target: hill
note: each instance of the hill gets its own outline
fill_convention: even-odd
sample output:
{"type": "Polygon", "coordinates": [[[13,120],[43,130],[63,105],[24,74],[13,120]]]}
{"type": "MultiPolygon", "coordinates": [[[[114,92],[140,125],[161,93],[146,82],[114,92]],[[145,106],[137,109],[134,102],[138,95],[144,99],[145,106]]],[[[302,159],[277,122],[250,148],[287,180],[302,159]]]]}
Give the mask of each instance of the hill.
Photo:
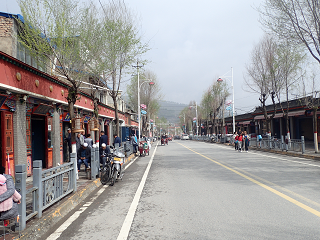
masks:
{"type": "Polygon", "coordinates": [[[179,123],[179,115],[182,110],[189,105],[185,104],[184,104],[168,101],[159,101],[160,107],[158,115],[159,118],[166,118],[168,122],[173,123],[179,123]]]}

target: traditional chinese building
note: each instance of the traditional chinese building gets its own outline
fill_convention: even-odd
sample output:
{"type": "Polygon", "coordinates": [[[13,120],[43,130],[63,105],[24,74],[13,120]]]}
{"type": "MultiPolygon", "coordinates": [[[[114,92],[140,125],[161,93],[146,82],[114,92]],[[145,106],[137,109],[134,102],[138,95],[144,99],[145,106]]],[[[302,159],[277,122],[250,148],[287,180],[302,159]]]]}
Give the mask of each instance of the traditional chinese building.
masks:
{"type": "MultiPolygon", "coordinates": [[[[17,26],[16,19],[22,16],[5,13],[0,13],[0,127],[0,162],[6,169],[6,173],[9,173],[9,168],[14,175],[14,167],[18,164],[27,164],[28,175],[32,175],[32,162],[35,160],[42,160],[43,164],[43,168],[50,168],[66,160],[66,144],[63,140],[66,136],[67,129],[71,126],[69,114],[67,110],[67,104],[66,97],[68,93],[68,84],[64,81],[50,74],[37,66],[37,62],[29,56],[27,51],[18,42],[16,38],[17,32],[17,26]]],[[[88,93],[82,91],[75,105],[75,113],[81,118],[84,125],[84,129],[86,133],[91,133],[93,139],[98,139],[100,131],[104,130],[109,136],[113,136],[113,121],[115,117],[115,113],[114,108],[106,96],[101,95],[98,110],[99,115],[98,124],[99,131],[92,131],[89,123],[93,115],[93,102],[88,93]]],[[[132,114],[127,110],[124,102],[120,99],[118,104],[120,125],[123,137],[139,125],[133,119],[132,114]]],[[[109,137],[109,141],[113,138],[109,137]]]]}

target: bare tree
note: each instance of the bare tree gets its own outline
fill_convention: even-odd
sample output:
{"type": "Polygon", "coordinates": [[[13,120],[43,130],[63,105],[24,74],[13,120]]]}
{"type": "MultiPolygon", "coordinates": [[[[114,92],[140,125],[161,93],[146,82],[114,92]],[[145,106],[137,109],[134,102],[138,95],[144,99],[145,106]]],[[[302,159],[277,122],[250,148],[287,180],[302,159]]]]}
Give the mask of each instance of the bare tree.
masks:
{"type": "Polygon", "coordinates": [[[318,0],[265,0],[265,3],[258,10],[262,17],[261,22],[266,28],[274,33],[281,39],[285,39],[295,45],[303,44],[315,60],[320,64],[320,33],[319,29],[320,23],[320,5],[318,0]]]}
{"type": "Polygon", "coordinates": [[[247,77],[245,77],[246,86],[252,91],[259,94],[260,96],[259,100],[261,104],[259,108],[264,115],[265,120],[267,124],[267,132],[271,135],[271,122],[276,112],[276,104],[275,100],[277,92],[281,90],[283,86],[280,76],[281,72],[276,57],[277,47],[276,43],[272,37],[265,35],[263,39],[255,46],[251,54],[251,62],[246,67],[247,72],[246,73],[247,77]],[[273,106],[273,110],[271,114],[268,114],[267,107],[267,101],[269,97],[273,106]]]}
{"type": "Polygon", "coordinates": [[[302,53],[299,47],[294,47],[286,41],[282,41],[284,42],[277,44],[276,58],[277,64],[280,70],[279,81],[280,82],[279,87],[275,92],[281,109],[285,117],[286,121],[286,127],[287,139],[290,140],[289,115],[289,95],[291,91],[298,83],[301,79],[301,67],[304,61],[306,55],[302,53]],[[283,105],[281,98],[282,93],[285,95],[286,109],[283,105]]]}
{"type": "MultiPolygon", "coordinates": [[[[264,5],[258,9],[262,17],[261,23],[269,30],[276,34],[281,39],[285,39],[295,45],[302,45],[319,64],[320,62],[320,33],[319,29],[320,23],[320,5],[318,0],[265,0],[264,5]]],[[[314,121],[314,134],[315,132],[314,140],[316,145],[317,137],[317,125],[314,121]]],[[[311,104],[315,116],[317,116],[317,104],[311,104]]],[[[310,102],[317,102],[316,98],[310,102]]],[[[318,152],[318,146],[315,147],[316,152],[318,152]]],[[[316,97],[313,93],[312,97],[316,97]]]]}
{"type": "MultiPolygon", "coordinates": [[[[309,78],[308,76],[308,81],[309,85],[311,82],[311,92],[307,93],[306,88],[306,84],[304,76],[302,74],[302,83],[301,90],[302,88],[303,101],[300,103],[305,106],[312,111],[313,115],[312,120],[313,118],[313,129],[318,129],[317,128],[317,111],[320,106],[319,92],[316,87],[316,79],[318,75],[315,70],[316,69],[313,69],[309,78]]],[[[318,135],[316,130],[314,132],[314,145],[315,153],[319,153],[318,142],[318,135]]]]}
{"type": "Polygon", "coordinates": [[[139,34],[139,30],[137,26],[137,22],[131,11],[127,7],[124,2],[120,0],[110,2],[103,7],[104,15],[102,19],[103,23],[103,27],[102,31],[103,35],[104,43],[100,50],[100,58],[99,63],[103,72],[108,74],[111,73],[111,88],[108,92],[113,100],[115,111],[116,132],[119,136],[119,123],[117,102],[119,97],[121,83],[123,74],[127,72],[129,68],[131,71],[131,66],[137,56],[144,53],[148,50],[147,45],[142,43],[142,39],[139,34]]]}

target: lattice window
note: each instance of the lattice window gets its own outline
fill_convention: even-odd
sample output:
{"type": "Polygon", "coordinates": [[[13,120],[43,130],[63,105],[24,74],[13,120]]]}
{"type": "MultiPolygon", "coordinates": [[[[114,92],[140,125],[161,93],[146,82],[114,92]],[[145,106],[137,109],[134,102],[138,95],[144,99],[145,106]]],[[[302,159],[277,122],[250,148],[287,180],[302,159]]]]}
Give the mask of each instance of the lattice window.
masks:
{"type": "Polygon", "coordinates": [[[32,151],[31,136],[31,116],[27,116],[26,119],[26,143],[27,151],[32,151]]]}

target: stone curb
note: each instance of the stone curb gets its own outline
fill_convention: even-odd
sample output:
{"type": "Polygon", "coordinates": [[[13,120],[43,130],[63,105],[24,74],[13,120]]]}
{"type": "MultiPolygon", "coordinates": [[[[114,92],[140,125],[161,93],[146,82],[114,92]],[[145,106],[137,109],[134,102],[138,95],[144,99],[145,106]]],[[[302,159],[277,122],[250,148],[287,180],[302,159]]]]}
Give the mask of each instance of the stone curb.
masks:
{"type": "Polygon", "coordinates": [[[55,224],[65,216],[71,211],[83,200],[92,192],[96,189],[101,186],[100,179],[97,179],[83,187],[83,188],[78,190],[66,199],[62,204],[57,206],[58,207],[53,206],[52,209],[41,218],[39,219],[34,219],[34,224],[31,226],[26,228],[21,234],[21,238],[13,238],[16,239],[22,239],[20,240],[29,239],[39,239],[49,231],[51,227],[55,224]]]}

